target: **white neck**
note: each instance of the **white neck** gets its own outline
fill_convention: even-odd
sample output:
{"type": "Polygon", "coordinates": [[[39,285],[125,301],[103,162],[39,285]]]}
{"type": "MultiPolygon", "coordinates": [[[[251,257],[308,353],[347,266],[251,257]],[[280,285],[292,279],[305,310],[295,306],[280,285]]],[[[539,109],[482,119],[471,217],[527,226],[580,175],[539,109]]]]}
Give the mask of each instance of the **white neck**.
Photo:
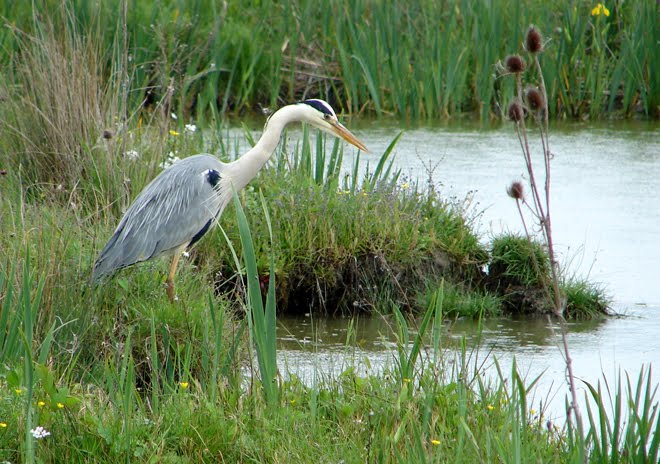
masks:
{"type": "Polygon", "coordinates": [[[252,179],[253,179],[274,152],[279,142],[281,134],[286,125],[292,122],[307,120],[306,113],[309,110],[303,105],[288,105],[275,112],[269,119],[265,127],[262,135],[254,147],[238,159],[232,162],[227,165],[228,171],[232,178],[234,188],[237,192],[244,187],[252,179]]]}

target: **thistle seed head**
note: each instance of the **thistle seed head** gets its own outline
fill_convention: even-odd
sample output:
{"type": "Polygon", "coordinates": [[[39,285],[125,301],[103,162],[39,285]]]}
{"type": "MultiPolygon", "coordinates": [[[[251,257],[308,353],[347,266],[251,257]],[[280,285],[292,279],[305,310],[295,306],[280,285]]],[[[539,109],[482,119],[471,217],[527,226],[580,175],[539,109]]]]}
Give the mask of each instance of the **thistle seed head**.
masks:
{"type": "Polygon", "coordinates": [[[537,87],[530,87],[526,89],[525,95],[525,99],[529,108],[534,111],[541,110],[545,108],[545,102],[543,96],[537,87]]]}
{"type": "Polygon", "coordinates": [[[532,25],[529,28],[526,37],[525,46],[526,50],[530,53],[535,54],[539,53],[543,51],[543,39],[540,33],[536,27],[532,25]]]}
{"type": "Polygon", "coordinates": [[[524,116],[524,112],[522,106],[518,102],[514,101],[509,104],[507,110],[507,114],[509,119],[515,122],[519,122],[523,120],[524,116]]]}
{"type": "Polygon", "coordinates": [[[507,192],[508,196],[509,196],[517,201],[524,200],[524,187],[521,181],[513,181],[509,187],[507,188],[507,192]]]}
{"type": "Polygon", "coordinates": [[[513,73],[520,73],[524,71],[526,67],[526,64],[523,58],[518,55],[509,55],[505,60],[505,66],[508,72],[513,73]]]}

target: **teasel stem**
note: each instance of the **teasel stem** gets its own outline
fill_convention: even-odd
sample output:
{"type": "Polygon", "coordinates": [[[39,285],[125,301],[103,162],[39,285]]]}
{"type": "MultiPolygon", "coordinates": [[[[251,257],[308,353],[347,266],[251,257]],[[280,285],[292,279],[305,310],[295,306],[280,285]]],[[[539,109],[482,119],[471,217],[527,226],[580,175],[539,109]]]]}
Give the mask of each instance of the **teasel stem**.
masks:
{"type": "Polygon", "coordinates": [[[553,244],[552,227],[550,216],[550,166],[552,155],[550,150],[548,122],[549,106],[543,73],[537,54],[533,54],[536,69],[537,69],[541,92],[546,106],[540,113],[540,129],[545,165],[545,178],[546,210],[548,214],[543,224],[547,238],[548,252],[551,264],[552,282],[555,310],[555,315],[559,318],[562,335],[562,341],[571,398],[571,403],[569,411],[569,420],[571,409],[574,413],[575,421],[581,442],[584,462],[588,461],[584,440],[584,429],[578,402],[572,359],[568,346],[566,321],[563,314],[563,307],[562,297],[559,287],[559,279],[553,244]]]}
{"type": "MultiPolygon", "coordinates": [[[[515,123],[516,130],[523,154],[527,170],[530,176],[529,181],[530,183],[535,214],[542,224],[545,222],[545,214],[539,193],[533,167],[525,123],[524,118],[521,119],[521,120],[515,123]]],[[[516,74],[517,100],[522,107],[523,97],[522,79],[520,74],[516,74]]],[[[542,228],[545,238],[547,239],[545,228],[542,228]]]]}

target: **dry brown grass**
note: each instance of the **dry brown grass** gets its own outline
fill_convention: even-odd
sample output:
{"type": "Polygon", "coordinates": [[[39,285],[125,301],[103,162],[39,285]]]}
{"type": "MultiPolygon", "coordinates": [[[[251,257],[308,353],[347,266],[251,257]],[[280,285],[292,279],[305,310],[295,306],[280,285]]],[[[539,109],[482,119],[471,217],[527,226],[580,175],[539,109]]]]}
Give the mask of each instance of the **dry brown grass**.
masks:
{"type": "Polygon", "coordinates": [[[62,28],[55,28],[53,20],[35,17],[34,33],[29,34],[16,28],[13,29],[19,48],[10,65],[10,76],[2,91],[6,97],[0,104],[1,115],[0,134],[12,151],[8,156],[10,169],[20,169],[26,183],[42,192],[57,192],[62,196],[72,196],[79,181],[99,176],[95,169],[90,169],[93,164],[111,162],[111,156],[100,157],[95,149],[101,145],[103,130],[112,124],[116,110],[116,98],[112,98],[114,90],[108,87],[108,61],[100,48],[101,41],[93,34],[80,34],[71,18],[57,23],[68,25],[62,28]],[[92,152],[97,155],[95,160],[89,159],[92,152]]]}

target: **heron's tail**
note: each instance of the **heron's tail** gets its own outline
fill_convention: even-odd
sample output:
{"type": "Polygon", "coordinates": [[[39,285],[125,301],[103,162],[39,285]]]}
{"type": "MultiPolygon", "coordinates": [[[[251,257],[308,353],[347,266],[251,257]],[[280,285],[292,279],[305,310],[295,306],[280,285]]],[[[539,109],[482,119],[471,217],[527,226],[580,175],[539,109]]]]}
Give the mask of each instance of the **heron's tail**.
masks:
{"type": "Polygon", "coordinates": [[[92,276],[92,281],[96,284],[105,278],[112,276],[116,272],[124,266],[122,266],[119,258],[120,254],[116,246],[120,231],[122,230],[118,230],[113,235],[100,253],[94,265],[92,276]]]}
{"type": "Polygon", "coordinates": [[[116,271],[116,269],[112,269],[112,267],[107,265],[107,260],[102,259],[102,255],[95,263],[92,273],[92,283],[97,284],[103,280],[113,275],[116,271]]]}

